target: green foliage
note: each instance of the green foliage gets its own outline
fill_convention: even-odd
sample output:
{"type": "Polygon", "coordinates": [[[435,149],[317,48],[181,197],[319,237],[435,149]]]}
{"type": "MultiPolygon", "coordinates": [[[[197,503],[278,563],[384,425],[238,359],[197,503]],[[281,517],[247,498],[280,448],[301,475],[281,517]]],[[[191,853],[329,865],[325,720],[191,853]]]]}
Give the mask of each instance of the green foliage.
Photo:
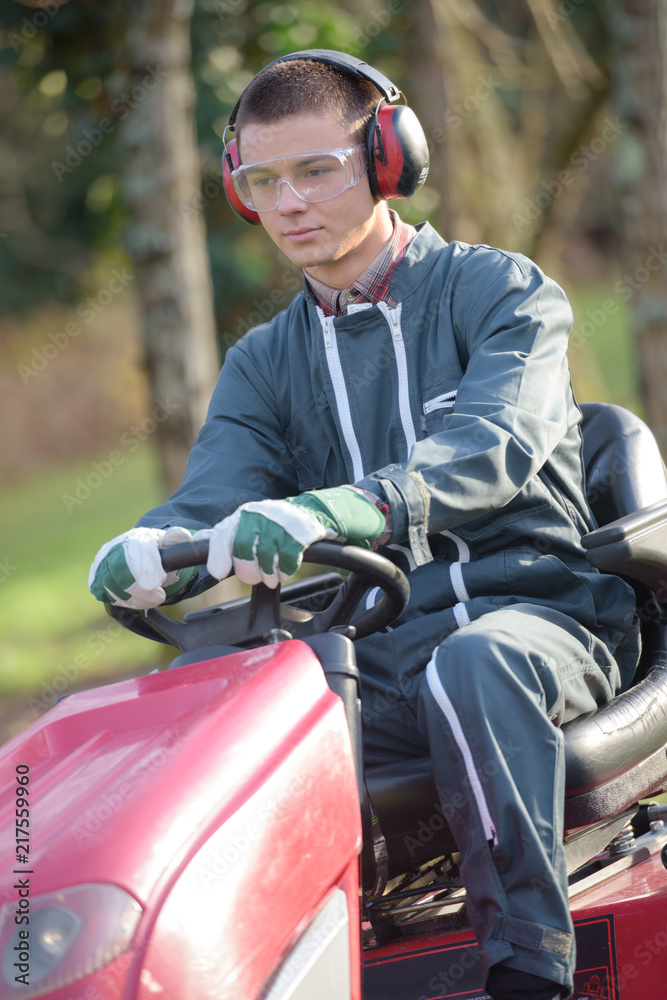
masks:
{"type": "MultiPolygon", "coordinates": [[[[8,236],[0,241],[0,311],[15,313],[52,298],[73,303],[81,296],[81,283],[98,255],[122,254],[125,211],[120,180],[121,164],[118,134],[131,102],[122,99],[124,74],[122,42],[131,14],[130,5],[62,5],[50,0],[42,11],[16,5],[5,18],[0,55],[0,84],[7,97],[0,115],[16,158],[10,184],[1,184],[25,210],[21,215],[3,211],[8,236]]],[[[222,353],[248,327],[248,320],[274,291],[273,313],[285,305],[302,284],[288,273],[288,265],[261,232],[245,227],[231,214],[221,187],[222,136],[231,110],[245,84],[271,59],[303,47],[339,48],[380,64],[400,82],[405,70],[404,38],[411,25],[410,5],[398,0],[334,3],[303,0],[282,4],[244,0],[201,0],[196,4],[192,27],[192,67],[197,97],[196,122],[202,159],[201,187],[181,209],[185,216],[204,211],[207,228],[222,353]]],[[[0,181],[10,169],[0,165],[0,181]]]]}
{"type": "Polygon", "coordinates": [[[3,312],[19,312],[52,297],[68,303],[77,299],[80,284],[98,250],[120,242],[123,224],[122,204],[118,194],[119,157],[116,138],[118,119],[111,106],[119,23],[116,5],[59,5],[53,0],[36,9],[18,4],[7,6],[0,55],[0,85],[4,98],[0,115],[10,154],[0,165],[0,204],[6,236],[0,243],[0,281],[4,290],[0,306],[3,312]],[[108,131],[100,130],[101,121],[108,120],[108,131]]]}

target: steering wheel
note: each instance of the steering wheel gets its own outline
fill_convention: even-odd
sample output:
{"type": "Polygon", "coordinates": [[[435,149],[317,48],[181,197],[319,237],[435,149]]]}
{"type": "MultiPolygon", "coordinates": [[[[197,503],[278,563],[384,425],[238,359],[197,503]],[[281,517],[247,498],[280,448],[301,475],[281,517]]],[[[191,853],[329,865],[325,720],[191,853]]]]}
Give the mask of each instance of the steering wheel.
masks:
{"type": "MultiPolygon", "coordinates": [[[[156,609],[138,611],[106,604],[107,612],[125,627],[143,636],[172,645],[183,652],[214,645],[226,645],[248,648],[284,638],[305,638],[334,629],[345,632],[351,638],[362,638],[387,626],[399,616],[408,604],[409,584],[403,572],[389,560],[375,552],[339,542],[323,541],[313,544],[303,552],[303,562],[324,564],[351,572],[326,610],[310,611],[280,601],[280,587],[271,589],[262,584],[254,585],[249,597],[186,615],[183,622],[170,619],[156,609]],[[350,623],[361,597],[370,587],[379,587],[384,594],[381,600],[350,623]]],[[[208,555],[208,538],[166,547],[161,551],[163,567],[168,572],[206,563],[208,555]]]]}

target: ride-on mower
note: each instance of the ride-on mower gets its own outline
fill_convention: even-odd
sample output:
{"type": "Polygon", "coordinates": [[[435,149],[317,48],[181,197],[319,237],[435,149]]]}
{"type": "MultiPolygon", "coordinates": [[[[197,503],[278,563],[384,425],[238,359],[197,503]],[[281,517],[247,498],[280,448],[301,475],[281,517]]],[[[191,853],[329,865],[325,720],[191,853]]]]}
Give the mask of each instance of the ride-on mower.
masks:
{"type": "MultiPolygon", "coordinates": [[[[1,750],[2,826],[0,881],[0,998],[80,1000],[422,1000],[484,997],[482,962],[466,915],[457,848],[436,794],[428,758],[363,770],[359,691],[353,639],[385,627],[401,613],[410,591],[400,570],[378,554],[328,541],[311,547],[305,559],[352,572],[342,586],[339,574],[309,577],[274,592],[258,585],[248,597],[171,620],[160,612],[109,608],[114,617],[137,633],[180,649],[169,669],[68,696],[1,750]],[[383,589],[383,600],[358,615],[359,600],[371,586],[383,589]]],[[[565,726],[566,760],[565,844],[578,958],[574,996],[615,1000],[666,1000],[667,987],[667,807],[649,800],[667,789],[667,480],[657,447],[646,425],[617,406],[582,405],[584,446],[590,500],[600,527],[582,540],[590,561],[604,572],[618,572],[635,586],[644,649],[633,686],[593,714],[565,726]]],[[[206,562],[206,543],[194,542],[164,550],[166,569],[206,562]]]]}

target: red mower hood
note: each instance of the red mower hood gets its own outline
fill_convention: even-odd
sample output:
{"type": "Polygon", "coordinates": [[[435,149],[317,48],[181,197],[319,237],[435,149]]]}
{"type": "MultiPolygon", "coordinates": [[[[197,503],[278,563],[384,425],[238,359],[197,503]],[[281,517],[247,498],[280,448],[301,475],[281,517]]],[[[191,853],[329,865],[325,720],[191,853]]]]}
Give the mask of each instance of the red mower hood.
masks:
{"type": "Polygon", "coordinates": [[[312,670],[314,655],[304,644],[292,642],[240,653],[126,681],[68,697],[35,724],[6,744],[0,753],[0,808],[2,872],[11,873],[16,866],[14,824],[16,765],[30,765],[31,837],[30,869],[40,874],[38,892],[43,893],[69,885],[91,882],[112,882],[128,890],[142,905],[174,876],[187,859],[253,792],[256,786],[297,743],[304,715],[319,701],[332,698],[320,669],[312,670]]]}

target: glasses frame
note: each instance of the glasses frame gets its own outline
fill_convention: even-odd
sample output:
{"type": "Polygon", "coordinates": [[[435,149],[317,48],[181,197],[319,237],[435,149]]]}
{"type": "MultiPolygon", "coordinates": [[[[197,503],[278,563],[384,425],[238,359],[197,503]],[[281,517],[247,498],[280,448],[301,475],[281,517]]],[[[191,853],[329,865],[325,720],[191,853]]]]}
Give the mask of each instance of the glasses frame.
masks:
{"type": "Polygon", "coordinates": [[[367,154],[363,165],[359,162],[363,153],[367,153],[365,144],[361,143],[354,146],[331,149],[307,151],[289,156],[278,156],[240,165],[231,171],[231,178],[237,195],[246,207],[255,211],[273,211],[278,207],[280,199],[280,186],[286,184],[298,198],[307,203],[318,203],[335,198],[357,184],[368,171],[368,163],[367,154]],[[325,155],[334,156],[339,160],[347,175],[351,166],[352,175],[342,189],[335,194],[319,199],[306,198],[296,190],[290,181],[283,177],[278,178],[275,189],[275,203],[271,209],[257,209],[252,198],[249,185],[243,179],[246,171],[280,161],[304,159],[325,155]]]}

